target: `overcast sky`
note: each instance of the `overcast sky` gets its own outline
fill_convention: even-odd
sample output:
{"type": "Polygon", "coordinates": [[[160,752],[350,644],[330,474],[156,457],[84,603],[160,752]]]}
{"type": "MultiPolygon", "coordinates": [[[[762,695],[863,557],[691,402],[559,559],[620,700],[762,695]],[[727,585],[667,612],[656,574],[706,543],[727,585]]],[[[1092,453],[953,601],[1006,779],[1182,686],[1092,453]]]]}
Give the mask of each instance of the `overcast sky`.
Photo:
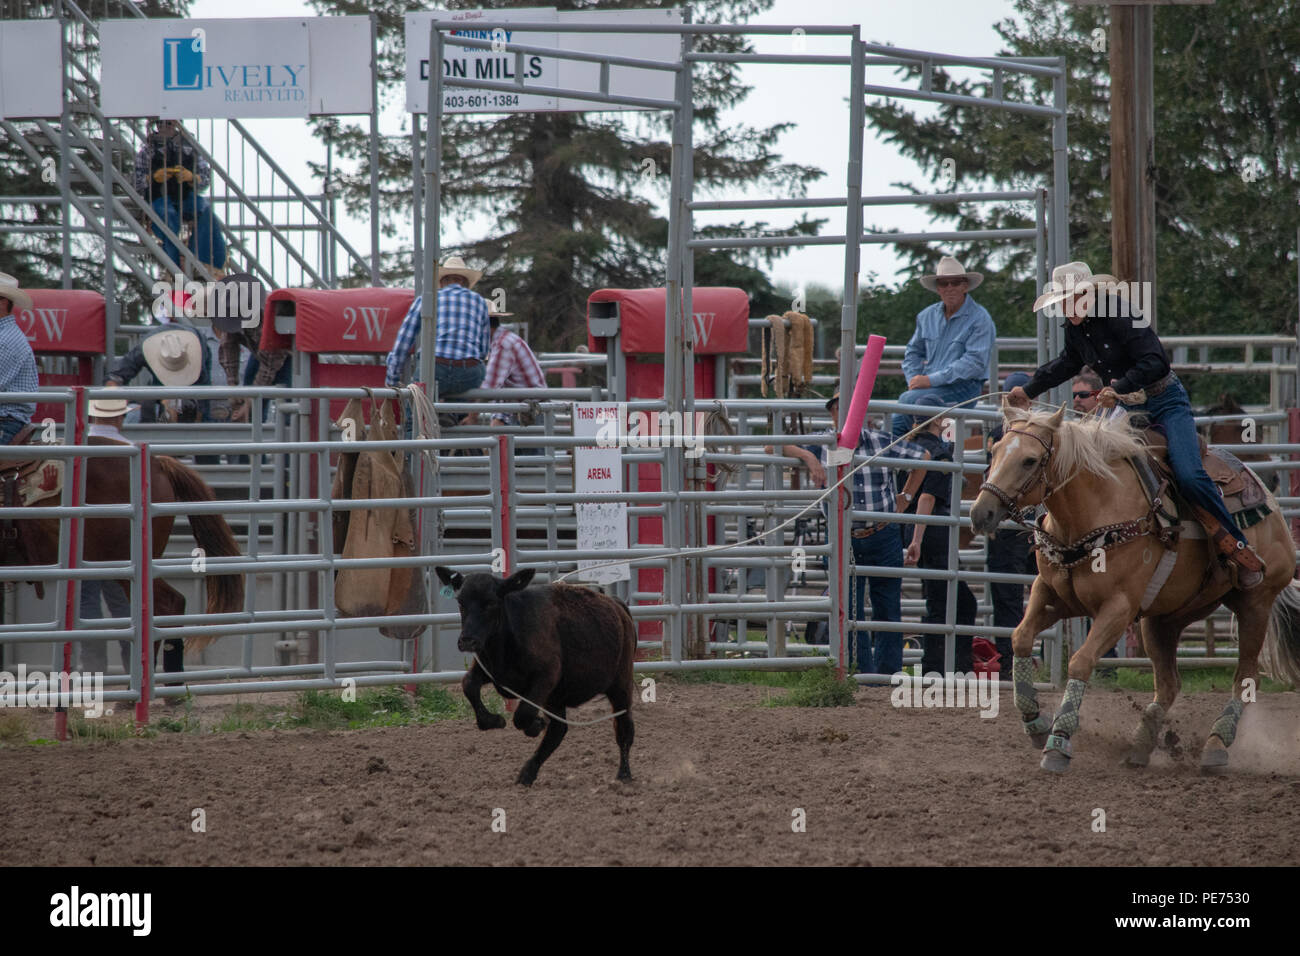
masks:
{"type": "MultiPolygon", "coordinates": [[[[848,142],[847,67],[745,65],[742,76],[754,89],[747,101],[734,111],[734,120],[756,126],[792,120],[799,124],[782,138],[778,149],[788,161],[821,167],[828,174],[809,191],[814,196],[843,195],[848,142]]],[[[774,24],[861,24],[864,39],[906,48],[980,56],[994,55],[1002,45],[992,25],[1013,13],[1008,0],[776,0],[771,10],[752,22],[774,24]]],[[[307,172],[307,160],[324,161],[324,147],[304,132],[305,124],[296,119],[244,121],[306,192],[317,192],[321,184],[307,172]]],[[[774,279],[790,284],[815,283],[841,288],[843,276],[843,248],[813,247],[791,252],[774,265],[774,279]]],[[[864,196],[896,193],[890,182],[928,182],[917,166],[877,140],[868,127],[865,150],[863,185],[864,196]]],[[[191,15],[197,18],[313,15],[307,5],[297,0],[195,0],[191,15]]],[[[863,282],[874,271],[880,281],[894,282],[899,261],[891,246],[865,245],[862,249],[863,282]]],[[[867,211],[868,222],[907,229],[923,228],[929,220],[917,210],[893,207],[867,211]]],[[[808,53],[847,54],[845,38],[806,38],[808,53]]],[[[793,41],[789,36],[754,38],[758,52],[790,52],[793,41]]],[[[368,225],[359,221],[346,223],[345,232],[362,253],[369,248],[368,225]]],[[[843,233],[842,212],[832,210],[824,232],[843,233]]],[[[397,133],[401,116],[383,116],[380,127],[384,133],[397,133]]],[[[776,225],[797,218],[774,211],[761,214],[776,225]]],[[[892,83],[883,71],[875,70],[868,81],[892,83]]],[[[460,238],[453,232],[444,234],[444,244],[460,238]]],[[[926,105],[912,103],[912,108],[925,111],[926,105]]]]}

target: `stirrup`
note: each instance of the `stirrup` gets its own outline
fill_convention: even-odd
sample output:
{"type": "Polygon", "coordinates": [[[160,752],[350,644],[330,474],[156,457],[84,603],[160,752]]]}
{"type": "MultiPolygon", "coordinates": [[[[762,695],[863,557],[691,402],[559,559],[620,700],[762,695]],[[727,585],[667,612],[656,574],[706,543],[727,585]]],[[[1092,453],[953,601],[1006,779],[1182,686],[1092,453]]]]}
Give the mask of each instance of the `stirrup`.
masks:
{"type": "Polygon", "coordinates": [[[1236,549],[1225,556],[1229,572],[1235,588],[1241,590],[1250,590],[1261,584],[1266,572],[1266,565],[1251,546],[1238,542],[1236,549]]]}

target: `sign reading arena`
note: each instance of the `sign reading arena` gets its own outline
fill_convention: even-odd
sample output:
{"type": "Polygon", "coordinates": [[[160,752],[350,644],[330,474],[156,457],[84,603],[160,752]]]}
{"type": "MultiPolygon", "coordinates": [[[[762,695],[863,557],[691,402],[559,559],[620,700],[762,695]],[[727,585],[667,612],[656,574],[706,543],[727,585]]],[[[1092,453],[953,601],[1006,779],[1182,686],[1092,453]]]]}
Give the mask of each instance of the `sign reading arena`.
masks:
{"type": "Polygon", "coordinates": [[[183,118],[304,117],[312,114],[369,112],[370,108],[370,24],[366,17],[333,18],[199,19],[108,20],[101,23],[102,77],[101,107],[108,116],[155,116],[183,118]]]}
{"type": "MultiPolygon", "coordinates": [[[[679,25],[683,21],[679,10],[623,10],[559,12],[553,8],[527,8],[519,9],[407,13],[405,20],[407,60],[407,111],[415,113],[428,113],[429,35],[433,18],[450,19],[462,25],[447,34],[493,42],[499,49],[468,48],[445,42],[442,74],[450,84],[459,78],[516,82],[516,55],[502,48],[508,43],[542,48],[613,55],[673,63],[680,63],[681,39],[677,33],[563,33],[565,22],[679,25]],[[555,31],[488,29],[478,23],[555,24],[555,31]]],[[[518,92],[443,86],[443,112],[452,113],[624,110],[630,107],[573,98],[518,92]]],[[[600,64],[529,54],[523,58],[523,85],[596,92],[600,87],[600,64]]],[[[610,93],[665,99],[674,97],[673,72],[614,66],[610,70],[610,93]]]]}

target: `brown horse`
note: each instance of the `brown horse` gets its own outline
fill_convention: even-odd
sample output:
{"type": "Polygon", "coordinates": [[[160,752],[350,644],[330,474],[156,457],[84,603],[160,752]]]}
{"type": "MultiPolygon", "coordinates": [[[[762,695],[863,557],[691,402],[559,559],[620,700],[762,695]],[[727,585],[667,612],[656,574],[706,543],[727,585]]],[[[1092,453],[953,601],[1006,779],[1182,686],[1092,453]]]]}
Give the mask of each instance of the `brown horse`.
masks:
{"type": "Polygon", "coordinates": [[[1039,537],[1038,571],[1024,618],[1013,634],[1015,701],[1034,745],[1043,747],[1042,769],[1060,772],[1067,770],[1084,691],[1098,659],[1118,642],[1130,622],[1142,616],[1143,641],[1154,667],[1156,692],[1139,725],[1126,764],[1145,767],[1158,739],[1160,726],[1181,687],[1175,654],[1182,630],[1224,604],[1237,615],[1241,637],[1232,699],[1213,726],[1202,753],[1201,769],[1212,772],[1225,771],[1243,705],[1256,699],[1259,657],[1268,642],[1268,668],[1278,678],[1300,684],[1300,587],[1292,583],[1295,570],[1294,542],[1274,498],[1264,491],[1271,513],[1244,532],[1268,567],[1264,581],[1251,591],[1235,590],[1207,541],[1186,524],[1179,540],[1169,546],[1177,560],[1162,587],[1156,577],[1167,549],[1153,529],[1152,512],[1133,469],[1121,466],[1126,459],[1144,453],[1144,444],[1124,418],[1063,422],[1063,411],[1030,414],[1004,406],[1008,431],[994,449],[988,482],[971,510],[972,526],[989,533],[1016,507],[1045,503],[1048,514],[1039,537]],[[1057,715],[1039,713],[1031,653],[1035,637],[1061,619],[1082,616],[1093,619],[1086,641],[1069,660],[1069,680],[1057,715]]]}
{"type": "MultiPolygon", "coordinates": [[[[60,520],[52,518],[15,521],[19,536],[13,540],[0,541],[0,565],[50,565],[58,562],[60,520]]],[[[151,503],[215,501],[215,494],[196,472],[173,458],[162,455],[151,457],[151,503]]],[[[85,504],[122,504],[130,501],[130,459],[94,457],[84,459],[85,504]]],[[[130,518],[85,518],[82,523],[83,558],[87,561],[129,561],[133,530],[130,518]]],[[[240,552],[229,525],[221,515],[203,514],[188,516],[196,541],[208,557],[238,556],[240,552]]],[[[243,609],[244,584],[242,574],[214,575],[207,577],[207,613],[227,613],[243,609]]],[[[183,614],[186,599],[163,579],[154,580],[154,615],[183,614]]],[[[164,553],[175,519],[168,515],[152,518],[152,552],[155,559],[164,553]]],[[[30,507],[56,506],[61,502],[57,495],[30,507]]],[[[90,437],[88,445],[121,444],[108,439],[90,437]]],[[[207,643],[202,637],[188,642],[192,652],[207,643]]],[[[121,580],[122,585],[129,595],[131,580],[121,580]]]]}

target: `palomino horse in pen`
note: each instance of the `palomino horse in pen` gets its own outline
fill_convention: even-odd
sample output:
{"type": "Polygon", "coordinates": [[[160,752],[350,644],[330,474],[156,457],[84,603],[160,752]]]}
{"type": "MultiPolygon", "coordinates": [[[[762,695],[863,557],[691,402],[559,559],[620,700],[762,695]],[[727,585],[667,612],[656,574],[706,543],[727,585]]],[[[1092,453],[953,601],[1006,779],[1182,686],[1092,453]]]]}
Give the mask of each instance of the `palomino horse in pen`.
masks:
{"type": "MultiPolygon", "coordinates": [[[[1224,500],[1268,568],[1263,582],[1249,591],[1236,589],[1198,523],[1170,519],[1165,484],[1148,494],[1140,468],[1149,447],[1124,417],[1063,421],[1064,411],[1029,413],[1004,406],[1008,430],[993,451],[988,480],[971,510],[972,526],[988,533],[1009,516],[1018,521],[1023,506],[1045,504],[1047,511],[1036,532],[1039,570],[1024,618],[1013,634],[1015,702],[1034,745],[1043,747],[1042,768],[1059,773],[1067,769],[1083,696],[1098,659],[1118,642],[1130,622],[1141,616],[1143,642],[1155,670],[1155,698],[1141,717],[1126,764],[1145,767],[1181,685],[1175,654],[1182,630],[1223,604],[1236,614],[1241,637],[1232,698],[1212,727],[1200,759],[1205,772],[1224,771],[1245,703],[1255,699],[1261,650],[1272,676],[1300,684],[1300,585],[1294,583],[1295,545],[1276,501],[1248,470],[1238,471],[1222,486],[1234,495],[1224,500]],[[1061,619],[1080,616],[1093,619],[1085,644],[1070,657],[1068,683],[1057,715],[1040,713],[1031,654],[1035,637],[1061,619]],[[1248,508],[1237,513],[1235,490],[1244,488],[1248,508]]],[[[1210,455],[1205,466],[1222,483],[1227,466],[1210,455]]]]}
{"type": "MultiPolygon", "coordinates": [[[[52,565],[59,559],[60,520],[56,517],[0,521],[0,564],[25,566],[52,565]]],[[[214,493],[196,472],[172,457],[159,455],[151,458],[151,503],[216,501],[214,493]]],[[[84,459],[85,504],[120,504],[130,502],[130,469],[135,463],[129,458],[92,457],[84,459]]],[[[131,560],[132,520],[125,518],[88,518],[83,520],[83,558],[90,562],[131,560]]],[[[196,541],[208,557],[238,556],[240,552],[232,531],[220,514],[196,514],[188,517],[196,541]]],[[[227,613],[242,610],[244,594],[243,575],[207,575],[207,613],[227,613]]],[[[186,599],[167,582],[158,578],[153,585],[155,615],[183,615],[186,599]]],[[[155,559],[163,555],[176,518],[172,515],[152,517],[152,554],[155,559]]],[[[58,493],[33,501],[36,491],[23,500],[20,490],[17,503],[35,508],[60,505],[58,493]]],[[[14,463],[0,461],[0,481],[9,486],[14,463]]],[[[91,436],[89,445],[121,445],[113,440],[91,436]]],[[[209,642],[199,637],[188,642],[191,653],[209,642]]],[[[30,471],[30,465],[18,469],[19,480],[11,484],[22,488],[22,477],[30,471]]],[[[120,581],[129,594],[131,581],[120,581]]],[[[31,445],[33,455],[39,455],[39,445],[31,445]]],[[[38,596],[44,593],[42,585],[36,581],[38,596]]]]}

